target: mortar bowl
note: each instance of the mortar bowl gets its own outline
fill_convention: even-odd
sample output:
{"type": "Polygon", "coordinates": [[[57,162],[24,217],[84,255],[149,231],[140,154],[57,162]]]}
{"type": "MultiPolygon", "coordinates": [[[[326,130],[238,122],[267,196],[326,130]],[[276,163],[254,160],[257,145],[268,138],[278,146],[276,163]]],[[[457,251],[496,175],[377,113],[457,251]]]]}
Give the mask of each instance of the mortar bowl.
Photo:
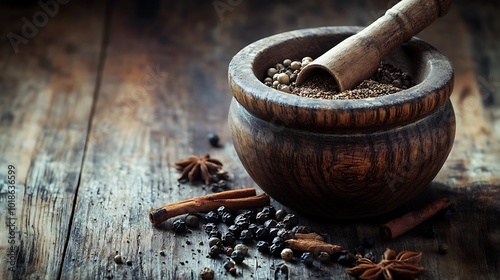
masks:
{"type": "Polygon", "coordinates": [[[245,47],[233,57],[228,70],[229,83],[233,96],[229,111],[228,121],[235,149],[245,169],[260,188],[280,203],[300,212],[330,219],[347,219],[374,216],[390,211],[411,200],[427,187],[440,170],[448,156],[453,144],[455,135],[455,117],[450,98],[453,86],[453,69],[447,58],[432,46],[414,37],[383,60],[397,67],[410,75],[415,80],[415,86],[390,95],[356,100],[330,100],[306,98],[282,92],[266,86],[262,82],[267,69],[287,58],[317,57],[347,37],[361,31],[360,27],[340,26],[296,30],[264,38],[245,47]]]}

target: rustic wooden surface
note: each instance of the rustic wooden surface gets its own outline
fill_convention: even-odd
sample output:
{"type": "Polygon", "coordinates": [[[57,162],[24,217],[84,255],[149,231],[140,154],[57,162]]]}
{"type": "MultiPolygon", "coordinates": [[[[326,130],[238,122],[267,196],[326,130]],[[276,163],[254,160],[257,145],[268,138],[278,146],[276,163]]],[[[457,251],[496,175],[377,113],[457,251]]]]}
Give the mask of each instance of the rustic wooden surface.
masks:
{"type": "MultiPolygon", "coordinates": [[[[245,45],[265,36],[293,29],[329,25],[367,25],[389,8],[392,1],[310,1],[269,2],[265,1],[187,1],[177,2],[143,1],[141,5],[133,1],[73,1],[63,5],[15,52],[7,37],[10,32],[22,34],[24,16],[31,22],[36,13],[44,10],[34,1],[23,1],[24,5],[0,2],[0,138],[0,274],[1,279],[108,278],[195,279],[203,266],[215,269],[217,279],[227,278],[219,260],[207,259],[208,246],[199,246],[199,241],[206,241],[206,234],[199,229],[185,235],[174,235],[168,221],[160,228],[153,228],[148,219],[148,210],[169,202],[211,193],[210,189],[187,184],[177,185],[173,161],[186,156],[208,152],[225,163],[225,168],[234,174],[233,189],[255,186],[243,169],[234,151],[226,123],[231,94],[227,85],[227,66],[232,56],[245,45]],[[15,232],[12,240],[7,226],[9,196],[7,179],[8,164],[16,167],[15,232]],[[216,131],[224,142],[221,149],[210,148],[205,134],[216,131]],[[131,266],[115,264],[112,257],[118,252],[133,262],[131,266]],[[11,271],[7,256],[14,239],[15,264],[11,271]],[[163,249],[168,256],[157,253],[163,249]]],[[[495,37],[500,33],[499,4],[493,1],[455,1],[449,13],[419,35],[446,54],[455,66],[455,87],[452,99],[457,117],[457,133],[454,147],[445,165],[432,184],[418,199],[396,211],[375,219],[326,223],[310,217],[301,216],[301,223],[330,234],[329,241],[354,249],[364,236],[377,236],[375,249],[380,256],[386,247],[424,252],[422,265],[427,269],[420,279],[500,279],[500,108],[500,52],[500,41],[495,37]],[[457,211],[451,222],[433,222],[441,231],[438,239],[425,239],[421,234],[422,226],[392,241],[382,241],[377,235],[378,225],[437,196],[447,196],[457,203],[457,211]],[[438,255],[438,242],[447,242],[450,248],[448,255],[438,255]]],[[[263,256],[251,247],[251,255],[239,269],[239,279],[282,279],[273,269],[283,261],[263,256]]],[[[289,263],[289,277],[294,280],[309,277],[331,279],[348,279],[343,267],[335,263],[307,268],[299,263],[289,263]]]]}

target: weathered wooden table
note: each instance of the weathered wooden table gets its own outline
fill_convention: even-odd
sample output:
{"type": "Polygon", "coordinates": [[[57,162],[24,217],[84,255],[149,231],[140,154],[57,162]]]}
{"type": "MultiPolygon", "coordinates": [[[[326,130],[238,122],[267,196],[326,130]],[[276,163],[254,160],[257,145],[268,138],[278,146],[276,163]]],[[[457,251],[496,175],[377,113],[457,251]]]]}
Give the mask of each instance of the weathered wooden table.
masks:
{"type": "MultiPolygon", "coordinates": [[[[231,278],[222,267],[222,259],[207,259],[208,246],[198,245],[207,238],[201,229],[188,234],[174,234],[168,225],[154,229],[148,219],[149,209],[171,202],[211,193],[210,188],[178,183],[173,162],[188,155],[209,153],[222,161],[234,177],[231,188],[257,187],[245,172],[235,153],[226,124],[231,94],[227,85],[227,66],[233,55],[246,45],[260,38],[287,30],[328,25],[367,25],[382,14],[395,1],[310,1],[269,2],[265,1],[137,1],[50,1],[43,7],[34,1],[25,5],[0,3],[0,196],[0,279],[79,278],[196,279],[202,267],[212,267],[218,279],[231,278]],[[205,135],[210,132],[217,132],[223,141],[223,148],[211,148],[205,135]],[[118,265],[112,259],[118,253],[132,261],[132,265],[118,265]],[[159,250],[166,250],[167,256],[160,256],[159,250]]],[[[359,245],[362,237],[375,236],[375,252],[380,256],[386,247],[424,252],[422,263],[426,270],[421,279],[500,279],[500,102],[500,40],[499,1],[454,1],[452,10],[419,35],[442,51],[453,62],[456,72],[453,102],[457,117],[457,133],[454,147],[444,167],[432,184],[418,199],[387,215],[367,220],[327,222],[300,215],[301,223],[328,234],[330,241],[351,249],[359,245]],[[429,221],[395,240],[385,241],[378,236],[378,224],[442,195],[456,201],[457,210],[451,222],[429,221]],[[422,236],[421,231],[432,224],[437,226],[440,236],[430,239],[422,236]],[[449,253],[441,256],[437,250],[439,243],[448,243],[449,253]]],[[[251,246],[250,255],[238,269],[240,279],[271,279],[276,277],[275,268],[284,261],[260,254],[251,246]]],[[[288,263],[290,278],[348,279],[345,268],[337,263],[321,264],[308,268],[299,262],[288,263]]]]}

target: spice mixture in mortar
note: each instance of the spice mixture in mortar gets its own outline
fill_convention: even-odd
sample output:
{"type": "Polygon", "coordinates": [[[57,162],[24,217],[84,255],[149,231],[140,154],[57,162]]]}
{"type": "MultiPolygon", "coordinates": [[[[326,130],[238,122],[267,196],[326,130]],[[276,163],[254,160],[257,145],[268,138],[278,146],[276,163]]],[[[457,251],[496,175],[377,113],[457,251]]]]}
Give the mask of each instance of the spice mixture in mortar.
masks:
{"type": "Polygon", "coordinates": [[[275,66],[268,69],[263,82],[268,86],[284,92],[304,97],[338,100],[345,99],[358,99],[388,95],[412,87],[414,83],[411,77],[399,69],[389,64],[381,64],[374,75],[353,89],[339,92],[335,79],[325,72],[321,72],[311,78],[299,87],[295,85],[296,79],[302,68],[314,60],[310,57],[304,57],[301,61],[297,60],[286,59],[281,63],[277,63],[275,66]]]}

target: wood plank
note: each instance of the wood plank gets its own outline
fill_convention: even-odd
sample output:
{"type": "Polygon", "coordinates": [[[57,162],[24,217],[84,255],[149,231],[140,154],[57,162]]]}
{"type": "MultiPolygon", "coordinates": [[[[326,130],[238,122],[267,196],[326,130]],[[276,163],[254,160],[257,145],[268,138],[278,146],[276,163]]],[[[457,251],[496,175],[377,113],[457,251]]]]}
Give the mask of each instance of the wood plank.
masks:
{"type": "MultiPolygon", "coordinates": [[[[178,174],[173,166],[174,161],[186,156],[208,152],[225,163],[225,168],[235,174],[233,188],[254,186],[236,157],[225,122],[231,95],[227,87],[227,66],[232,55],[249,43],[268,35],[292,29],[333,24],[341,25],[365,25],[388,7],[387,1],[355,3],[322,1],[313,3],[307,2],[268,3],[263,1],[244,1],[228,10],[218,14],[213,3],[186,2],[161,4],[146,16],[137,12],[134,4],[124,2],[114,3],[103,78],[92,122],[92,132],[85,161],[70,238],[63,266],[63,278],[155,278],[178,279],[195,278],[203,266],[212,267],[220,279],[226,277],[221,260],[207,259],[208,247],[198,245],[200,241],[207,242],[206,234],[200,230],[185,234],[173,234],[170,220],[161,228],[152,228],[147,216],[149,209],[171,202],[210,193],[210,189],[175,183],[178,174]],[[210,131],[217,131],[225,143],[222,149],[210,148],[205,135],[210,131]],[[133,262],[131,266],[114,264],[113,257],[117,252],[133,262]],[[167,256],[160,256],[159,250],[166,250],[167,256]]],[[[424,252],[423,266],[427,269],[421,279],[499,278],[499,263],[494,248],[498,248],[498,196],[496,180],[497,172],[478,177],[476,172],[453,171],[446,167],[429,189],[412,203],[384,216],[360,221],[338,221],[329,223],[300,215],[301,222],[318,231],[329,233],[329,241],[351,249],[356,248],[364,236],[376,236],[376,254],[381,255],[386,247],[424,252]],[[452,223],[431,221],[397,239],[390,241],[381,240],[377,234],[379,224],[438,196],[448,196],[456,201],[459,209],[452,223]],[[434,224],[440,229],[439,239],[424,239],[420,233],[424,228],[434,224]],[[443,257],[436,252],[439,242],[449,243],[450,253],[443,257]],[[463,178],[449,179],[450,174],[460,174],[463,178]]],[[[481,161],[477,151],[485,144],[482,127],[498,127],[498,111],[486,111],[479,100],[469,45],[471,38],[458,34],[467,33],[467,26],[456,10],[421,35],[448,55],[457,66],[457,89],[470,88],[469,100],[475,110],[462,110],[454,98],[459,124],[456,146],[450,158],[452,163],[459,160],[467,162],[466,170],[480,166],[476,161],[467,161],[468,157],[481,161]],[[488,112],[496,118],[485,118],[483,114],[488,112]],[[452,41],[442,34],[457,36],[452,41]],[[464,32],[449,33],[455,28],[464,32]],[[476,150],[464,154],[471,146],[476,150]]],[[[238,268],[241,278],[272,279],[276,277],[275,270],[283,261],[260,254],[253,248],[244,265],[238,268]]],[[[295,261],[289,264],[289,277],[293,279],[312,277],[328,279],[348,279],[343,266],[336,264],[315,264],[311,269],[295,261]]],[[[493,146],[489,163],[494,166],[500,157],[493,146]]]]}
{"type": "Polygon", "coordinates": [[[3,227],[0,231],[0,253],[2,257],[0,264],[0,279],[52,278],[57,278],[62,264],[62,257],[68,236],[72,210],[81,168],[97,73],[97,65],[101,42],[103,7],[98,1],[84,5],[73,3],[51,8],[54,13],[51,17],[35,2],[31,5],[19,7],[8,6],[5,2],[0,3],[0,22],[2,38],[6,38],[11,32],[23,36],[23,16],[31,22],[35,14],[39,15],[36,34],[25,43],[19,44],[17,53],[8,40],[2,40],[0,47],[0,157],[0,188],[1,192],[0,209],[7,209],[8,205],[6,178],[8,165],[16,166],[15,208],[12,217],[8,211],[0,211],[0,219],[3,223],[8,218],[15,218],[14,239],[3,227]],[[13,248],[14,258],[12,262],[3,261],[13,248]],[[43,12],[48,20],[43,24],[43,12]]]}

